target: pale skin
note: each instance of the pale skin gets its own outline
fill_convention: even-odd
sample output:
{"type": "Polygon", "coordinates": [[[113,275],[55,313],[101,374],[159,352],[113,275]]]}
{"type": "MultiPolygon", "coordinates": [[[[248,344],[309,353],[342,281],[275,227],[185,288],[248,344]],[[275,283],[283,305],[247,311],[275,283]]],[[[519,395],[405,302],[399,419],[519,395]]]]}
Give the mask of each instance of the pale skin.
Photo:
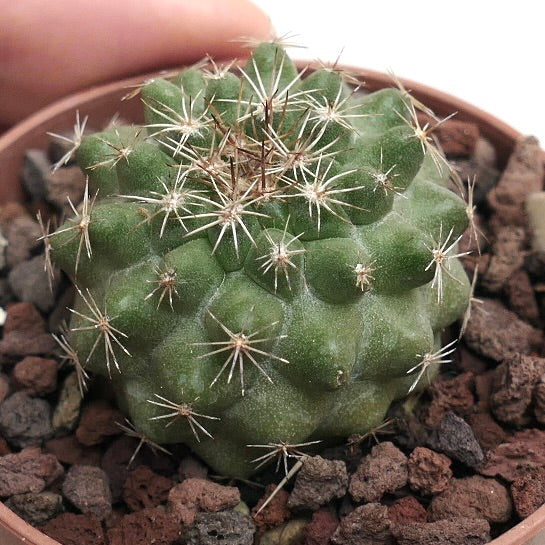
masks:
{"type": "Polygon", "coordinates": [[[208,54],[217,58],[239,57],[249,55],[240,37],[268,40],[271,36],[270,20],[262,11],[248,0],[100,0],[0,0],[0,126],[10,126],[51,102],[72,92],[100,83],[160,68],[178,66],[196,61],[208,54]]]}

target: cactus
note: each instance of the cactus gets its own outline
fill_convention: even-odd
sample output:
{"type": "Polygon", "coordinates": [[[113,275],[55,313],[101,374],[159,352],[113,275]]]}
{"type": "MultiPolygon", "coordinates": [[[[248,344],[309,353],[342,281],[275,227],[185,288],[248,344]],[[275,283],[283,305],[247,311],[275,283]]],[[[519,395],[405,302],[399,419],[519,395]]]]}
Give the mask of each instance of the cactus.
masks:
{"type": "Polygon", "coordinates": [[[76,157],[90,185],[75,215],[47,237],[54,261],[71,277],[78,291],[69,329],[60,342],[83,372],[103,376],[114,390],[118,403],[137,431],[157,444],[185,442],[218,472],[243,478],[277,456],[297,456],[298,448],[362,433],[380,424],[391,401],[423,387],[454,348],[441,346],[440,333],[463,314],[469,301],[469,283],[458,258],[457,243],[468,224],[468,207],[448,186],[449,170],[440,152],[435,149],[429,129],[420,125],[416,112],[420,105],[402,88],[393,87],[365,95],[334,68],[298,71],[280,44],[259,44],[244,68],[222,67],[212,63],[186,69],[170,79],[154,79],[141,86],[146,121],[143,126],[114,126],[78,140],[76,157]]]}

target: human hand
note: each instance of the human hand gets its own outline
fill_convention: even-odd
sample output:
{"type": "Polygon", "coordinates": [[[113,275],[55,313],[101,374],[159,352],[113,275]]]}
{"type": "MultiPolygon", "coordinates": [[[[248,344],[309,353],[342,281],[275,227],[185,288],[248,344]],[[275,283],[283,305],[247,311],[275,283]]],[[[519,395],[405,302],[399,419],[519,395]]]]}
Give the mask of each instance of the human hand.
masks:
{"type": "Polygon", "coordinates": [[[50,3],[43,0],[0,0],[0,126],[13,124],[59,97],[91,85],[155,69],[193,62],[209,54],[219,59],[245,55],[240,42],[233,41],[243,36],[266,40],[270,38],[270,21],[264,13],[248,0],[56,0],[50,3]]]}

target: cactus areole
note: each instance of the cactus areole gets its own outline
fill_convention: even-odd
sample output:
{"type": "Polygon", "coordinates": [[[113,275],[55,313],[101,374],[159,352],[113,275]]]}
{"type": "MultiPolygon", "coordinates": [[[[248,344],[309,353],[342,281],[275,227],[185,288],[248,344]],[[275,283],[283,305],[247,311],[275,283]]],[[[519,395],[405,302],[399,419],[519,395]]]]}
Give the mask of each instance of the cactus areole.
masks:
{"type": "Polygon", "coordinates": [[[291,448],[362,434],[380,424],[392,400],[425,386],[453,348],[441,345],[441,331],[462,316],[469,302],[470,285],[458,257],[457,242],[468,225],[468,206],[448,185],[449,167],[415,114],[422,106],[400,86],[365,94],[341,72],[327,67],[308,74],[297,70],[279,43],[258,45],[244,68],[222,67],[212,62],[203,67],[192,67],[171,78],[147,81],[140,89],[147,121],[141,127],[114,125],[101,133],[75,138],[76,160],[89,178],[84,200],[67,222],[46,237],[54,260],[72,279],[78,292],[68,329],[58,340],[76,365],[83,383],[89,370],[110,382],[118,403],[138,433],[156,444],[185,442],[218,473],[242,478],[291,448]]]}

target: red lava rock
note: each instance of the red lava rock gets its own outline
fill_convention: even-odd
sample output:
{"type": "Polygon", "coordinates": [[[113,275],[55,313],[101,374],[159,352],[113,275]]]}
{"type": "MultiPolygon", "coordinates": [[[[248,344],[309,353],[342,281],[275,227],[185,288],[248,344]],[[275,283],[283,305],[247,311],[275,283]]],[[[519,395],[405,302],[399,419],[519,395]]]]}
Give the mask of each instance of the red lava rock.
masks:
{"type": "Polygon", "coordinates": [[[358,502],[363,500],[367,502],[379,501],[385,492],[393,492],[407,484],[408,478],[407,457],[396,447],[390,442],[384,442],[373,447],[370,454],[363,459],[356,471],[351,477],[349,487],[350,494],[354,500],[358,502]]]}
{"type": "Polygon", "coordinates": [[[460,479],[452,479],[446,490],[433,498],[428,509],[428,520],[433,521],[459,517],[464,518],[484,519],[491,523],[499,523],[508,521],[512,511],[512,505],[508,490],[496,480],[477,475],[460,479]]]}
{"type": "Polygon", "coordinates": [[[46,331],[45,323],[40,314],[32,304],[28,303],[14,303],[8,307],[6,319],[3,329],[4,335],[14,332],[24,331],[29,334],[36,333],[38,334],[46,331]]]}
{"type": "Polygon", "coordinates": [[[534,388],[545,370],[545,359],[521,354],[513,354],[494,370],[492,392],[490,399],[491,411],[499,421],[514,425],[521,426],[529,422],[529,417],[526,413],[531,402],[534,388]]]}
{"type": "Polygon", "coordinates": [[[510,157],[506,168],[502,174],[495,188],[488,193],[488,204],[495,213],[490,222],[492,226],[515,225],[525,225],[527,221],[525,210],[525,204],[527,195],[541,190],[543,185],[544,168],[539,143],[535,137],[529,136],[519,141],[510,157]]]}
{"type": "Polygon", "coordinates": [[[252,510],[252,517],[256,526],[257,534],[261,535],[268,530],[280,525],[290,517],[290,511],[287,505],[289,494],[286,490],[281,489],[267,505],[263,510],[259,511],[261,507],[277,486],[271,483],[265,488],[265,494],[261,497],[256,505],[252,510]]]}
{"type": "Polygon", "coordinates": [[[540,349],[543,344],[543,333],[523,321],[514,313],[508,310],[497,300],[481,298],[482,303],[474,306],[465,332],[464,339],[469,348],[482,355],[500,362],[513,353],[530,354],[540,349]]]}
{"type": "Polygon", "coordinates": [[[95,517],[91,515],[87,515],[68,513],[64,513],[56,517],[40,528],[42,532],[63,545],[106,545],[105,536],[100,521],[95,517]]]}
{"type": "Polygon", "coordinates": [[[429,523],[421,523],[415,522],[396,525],[392,528],[392,532],[397,541],[397,545],[484,545],[490,541],[490,524],[485,520],[461,518],[454,518],[456,519],[445,520],[429,523]]]}
{"type": "Polygon", "coordinates": [[[463,416],[471,412],[473,409],[475,402],[472,390],[474,375],[470,372],[466,372],[451,378],[445,379],[441,378],[437,380],[430,386],[429,390],[432,396],[432,400],[428,408],[424,417],[424,423],[430,427],[437,427],[447,412],[452,411],[457,414],[463,416]]]}
{"type": "Polygon", "coordinates": [[[44,452],[54,454],[61,463],[69,465],[92,465],[96,466],[100,465],[101,451],[95,447],[86,447],[80,444],[74,435],[71,435],[59,438],[55,438],[45,442],[43,446],[44,452]]]}
{"type": "Polygon", "coordinates": [[[297,474],[296,480],[288,501],[288,507],[293,510],[316,510],[330,501],[335,498],[339,498],[345,495],[348,484],[348,476],[345,463],[340,460],[327,460],[319,456],[313,456],[311,457],[306,457],[303,465],[297,474]]]}
{"type": "Polygon", "coordinates": [[[175,519],[181,521],[182,524],[188,526],[194,523],[196,514],[200,511],[215,512],[236,506],[240,501],[240,491],[235,487],[225,486],[203,479],[192,478],[186,480],[172,488],[169,493],[167,510],[175,519]]]}
{"type": "Polygon", "coordinates": [[[175,483],[172,480],[158,474],[151,470],[148,466],[141,465],[130,471],[128,476],[124,484],[123,499],[128,507],[133,511],[142,509],[155,507],[167,501],[169,491],[175,483]]]}
{"type": "MultiPolygon", "coordinates": [[[[124,485],[129,473],[128,464],[132,457],[138,445],[138,440],[127,436],[123,436],[113,441],[104,454],[101,461],[101,466],[109,477],[110,487],[112,494],[112,499],[114,503],[118,501],[122,498],[124,485]]],[[[145,463],[145,459],[141,448],[132,463],[135,467],[145,463]]]]}
{"type": "Polygon", "coordinates": [[[505,285],[505,292],[507,296],[510,308],[521,318],[532,323],[539,319],[539,309],[531,282],[528,273],[520,268],[510,277],[505,285]]]}
{"type": "Polygon", "coordinates": [[[483,450],[487,451],[493,449],[506,440],[507,434],[503,429],[492,417],[489,413],[475,413],[468,416],[468,421],[479,444],[483,450]]]}
{"type": "Polygon", "coordinates": [[[358,507],[344,518],[342,520],[331,538],[331,542],[335,545],[394,545],[394,540],[391,531],[391,523],[388,517],[388,507],[377,503],[369,503],[358,507]]]}
{"type": "Polygon", "coordinates": [[[42,358],[33,356],[28,356],[15,365],[12,372],[15,383],[29,395],[42,395],[55,391],[57,385],[58,365],[55,360],[42,358]]]}
{"type": "Polygon", "coordinates": [[[30,492],[41,492],[50,484],[63,475],[64,470],[55,457],[49,454],[43,454],[39,448],[33,447],[28,447],[18,453],[5,455],[0,458],[0,497],[3,497],[30,492]]]}
{"type": "Polygon", "coordinates": [[[304,536],[301,545],[328,545],[332,536],[336,529],[339,523],[339,520],[331,510],[323,508],[318,510],[313,513],[310,523],[306,526],[304,536]]]}
{"type": "Polygon", "coordinates": [[[49,439],[53,434],[51,419],[51,406],[43,399],[29,397],[26,393],[21,391],[13,394],[0,405],[0,432],[7,439],[9,443],[18,447],[24,447],[34,445],[39,445],[45,440],[49,439]]]}
{"type": "Polygon", "coordinates": [[[486,464],[478,470],[480,473],[486,476],[500,476],[506,480],[511,482],[527,473],[531,469],[537,467],[545,467],[545,431],[537,429],[528,429],[516,433],[493,450],[488,453],[486,464]]]}
{"type": "Polygon", "coordinates": [[[495,240],[491,248],[491,254],[487,269],[482,275],[479,280],[480,284],[488,291],[494,293],[500,293],[515,272],[522,268],[524,260],[522,249],[524,248],[526,236],[523,227],[518,227],[507,226],[497,230],[495,240]]]}
{"type": "Polygon", "coordinates": [[[445,454],[450,457],[463,463],[470,467],[478,467],[484,462],[484,455],[481,448],[476,439],[471,428],[464,420],[450,411],[443,419],[437,429],[430,435],[429,442],[429,446],[434,449],[445,454]]]}
{"type": "Polygon", "coordinates": [[[523,519],[530,515],[545,503],[545,467],[536,467],[530,469],[524,474],[516,478],[513,482],[511,488],[511,492],[516,512],[523,519]]]}
{"type": "Polygon", "coordinates": [[[411,489],[419,492],[425,495],[433,495],[444,491],[447,487],[449,482],[452,477],[451,462],[450,458],[424,447],[418,447],[413,450],[408,459],[408,478],[411,489]]]}
{"type": "Polygon", "coordinates": [[[56,348],[56,343],[49,333],[46,332],[46,325],[39,313],[32,304],[23,302],[10,305],[7,310],[7,315],[3,330],[4,334],[2,340],[0,340],[0,355],[10,358],[23,357],[29,355],[35,355],[51,353],[56,348]]]}
{"type": "Polygon", "coordinates": [[[206,479],[208,474],[208,470],[206,466],[199,460],[193,456],[189,455],[183,458],[180,462],[177,473],[180,480],[181,481],[188,478],[197,478],[206,479]]]}
{"type": "Polygon", "coordinates": [[[63,495],[67,499],[84,514],[92,514],[101,519],[107,516],[111,511],[112,499],[107,475],[103,470],[95,466],[73,465],[68,471],[62,486],[63,495]]]}
{"type": "Polygon", "coordinates": [[[112,436],[121,434],[122,431],[117,422],[124,422],[124,417],[120,412],[105,401],[101,400],[96,400],[91,402],[83,408],[79,424],[76,430],[76,437],[80,443],[87,446],[98,445],[107,438],[112,436]]]}
{"type": "Polygon", "coordinates": [[[179,543],[181,529],[178,523],[173,519],[162,508],[147,508],[137,512],[125,515],[118,524],[107,531],[108,545],[174,545],[179,543]]]}
{"type": "Polygon", "coordinates": [[[426,522],[426,510],[422,504],[413,496],[405,496],[395,501],[392,505],[388,507],[388,517],[391,522],[395,524],[403,524],[407,522],[426,522]]]}

